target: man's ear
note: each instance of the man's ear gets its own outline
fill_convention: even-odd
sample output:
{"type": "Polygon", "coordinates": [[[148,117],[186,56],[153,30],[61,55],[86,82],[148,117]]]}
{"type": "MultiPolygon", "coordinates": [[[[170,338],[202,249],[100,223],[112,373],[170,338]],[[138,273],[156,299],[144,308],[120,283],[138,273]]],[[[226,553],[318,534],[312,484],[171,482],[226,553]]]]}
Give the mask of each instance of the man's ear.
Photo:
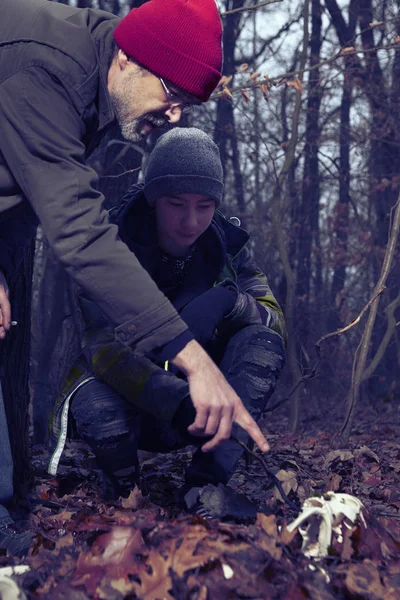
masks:
{"type": "Polygon", "coordinates": [[[119,49],[117,55],[117,63],[120,69],[120,70],[124,70],[130,61],[128,55],[121,49],[119,49]]]}

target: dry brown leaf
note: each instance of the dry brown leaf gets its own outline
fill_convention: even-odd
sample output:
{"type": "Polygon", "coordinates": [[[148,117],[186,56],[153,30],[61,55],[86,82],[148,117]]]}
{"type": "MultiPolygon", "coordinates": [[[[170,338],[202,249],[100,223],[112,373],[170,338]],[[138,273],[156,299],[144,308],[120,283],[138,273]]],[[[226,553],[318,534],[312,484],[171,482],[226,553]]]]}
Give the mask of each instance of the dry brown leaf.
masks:
{"type": "Polygon", "coordinates": [[[169,569],[171,565],[170,556],[165,559],[155,550],[150,550],[145,562],[136,564],[135,575],[139,577],[141,583],[132,582],[132,587],[141,600],[173,600],[173,596],[170,595],[169,591],[172,587],[172,582],[169,573],[169,569]]]}
{"type": "Polygon", "coordinates": [[[124,597],[126,596],[133,591],[133,586],[131,582],[126,577],[122,577],[118,579],[111,579],[109,582],[111,587],[121,593],[124,597]]]}
{"type": "Polygon", "coordinates": [[[278,534],[276,519],[275,515],[266,515],[261,513],[257,513],[256,525],[260,526],[267,535],[276,539],[278,534]]]}
{"type": "Polygon", "coordinates": [[[302,94],[303,89],[302,88],[302,83],[300,79],[296,77],[296,79],[294,80],[289,80],[285,82],[288,86],[292,87],[301,94],[302,94]]]}
{"type": "Polygon", "coordinates": [[[340,490],[340,487],[342,482],[342,478],[339,474],[335,473],[332,474],[332,475],[325,480],[325,491],[331,491],[336,492],[340,490]]]}
{"type": "Polygon", "coordinates": [[[269,102],[269,92],[268,87],[266,84],[262,84],[259,86],[261,90],[266,101],[269,102]]]}
{"type": "Polygon", "coordinates": [[[141,492],[139,488],[135,484],[135,486],[127,498],[121,498],[121,504],[124,509],[136,510],[138,508],[143,505],[144,499],[141,492]]]}
{"type": "MultiPolygon", "coordinates": [[[[296,472],[291,470],[285,471],[286,470],[281,470],[276,473],[276,477],[278,478],[282,485],[283,490],[287,496],[291,491],[296,491],[298,487],[298,483],[296,477],[296,472]]],[[[283,503],[283,499],[276,485],[273,489],[273,494],[276,499],[282,501],[283,503]]]]}
{"type": "Polygon", "coordinates": [[[353,47],[345,47],[347,48],[342,48],[339,54],[343,55],[346,54],[355,52],[355,48],[353,47]]]}
{"type": "Polygon", "coordinates": [[[209,600],[208,590],[206,585],[200,585],[200,584],[197,578],[193,575],[189,575],[186,582],[187,584],[188,589],[191,590],[192,588],[196,588],[196,592],[195,600],[209,600]]]}
{"type": "Polygon", "coordinates": [[[332,463],[337,459],[341,462],[349,461],[354,459],[354,454],[350,451],[338,449],[339,450],[334,450],[328,453],[325,459],[324,464],[325,469],[329,468],[332,463]]]}
{"type": "Polygon", "coordinates": [[[172,587],[172,583],[170,575],[170,570],[174,571],[179,577],[183,577],[188,570],[196,569],[202,567],[208,563],[212,558],[208,550],[202,549],[200,544],[207,534],[205,528],[194,530],[191,528],[187,528],[185,537],[172,540],[172,544],[168,550],[165,548],[161,553],[151,549],[145,561],[135,565],[135,569],[134,573],[140,578],[140,583],[133,582],[132,587],[142,600],[159,600],[160,598],[168,600],[173,597],[168,593],[172,587]]]}
{"type": "Polygon", "coordinates": [[[261,73],[259,72],[255,72],[250,75],[249,79],[252,80],[256,79],[261,76],[261,73]]]}
{"type": "Polygon", "coordinates": [[[250,66],[246,63],[242,63],[237,69],[236,72],[238,73],[242,73],[247,71],[249,67],[250,66]]]}
{"type": "Polygon", "coordinates": [[[379,27],[385,25],[385,22],[383,21],[376,21],[369,23],[369,27],[372,28],[379,27]]]}
{"type": "Polygon", "coordinates": [[[383,600],[385,591],[381,583],[378,570],[375,564],[370,561],[366,560],[361,564],[349,565],[345,580],[345,585],[348,591],[352,596],[364,598],[368,598],[368,600],[383,600]]]}
{"type": "Polygon", "coordinates": [[[233,553],[237,553],[248,550],[249,546],[248,542],[241,541],[237,541],[233,542],[228,539],[223,539],[220,535],[216,539],[208,538],[204,539],[199,548],[204,554],[208,556],[210,560],[212,559],[214,560],[219,558],[226,552],[233,553]]]}
{"type": "Polygon", "coordinates": [[[210,559],[208,552],[201,552],[201,543],[205,537],[203,533],[203,536],[192,537],[187,536],[182,540],[174,540],[170,553],[171,563],[171,568],[176,572],[179,577],[183,577],[186,571],[206,565],[210,559]]]}
{"type": "Polygon", "coordinates": [[[242,89],[241,91],[242,95],[242,99],[243,99],[245,103],[247,103],[251,101],[251,99],[249,95],[246,90],[242,89]]]}
{"type": "Polygon", "coordinates": [[[55,527],[60,528],[60,524],[64,524],[70,521],[72,517],[76,516],[76,512],[64,510],[54,515],[49,515],[51,516],[47,517],[47,522],[53,524],[54,526],[55,527]]]}
{"type": "Polygon", "coordinates": [[[400,36],[396,36],[393,41],[395,43],[400,43],[400,36]]]}
{"type": "Polygon", "coordinates": [[[288,531],[286,522],[284,523],[281,528],[281,529],[279,533],[279,543],[282,545],[289,545],[297,535],[298,531],[297,529],[291,530],[293,531],[288,531]]]}
{"type": "Polygon", "coordinates": [[[276,518],[274,515],[265,515],[261,513],[258,513],[255,525],[260,527],[262,531],[261,533],[255,542],[257,546],[266,551],[276,560],[280,560],[282,556],[282,549],[277,546],[278,536],[278,532],[276,518]]]}
{"type": "Polygon", "coordinates": [[[83,551],[79,554],[75,576],[76,579],[94,571],[99,571],[105,576],[117,579],[128,572],[132,565],[132,556],[143,551],[144,544],[141,532],[130,527],[120,526],[114,526],[109,532],[98,536],[92,545],[89,551],[83,551]]]}
{"type": "Polygon", "coordinates": [[[224,76],[226,75],[222,76],[219,82],[217,87],[223,87],[223,88],[229,85],[229,84],[232,80],[233,76],[232,75],[228,76],[224,76]]]}
{"type": "Polygon", "coordinates": [[[226,87],[224,87],[222,91],[221,95],[226,97],[230,99],[234,98],[233,97],[232,94],[228,88],[226,87]]]}
{"type": "Polygon", "coordinates": [[[347,561],[351,559],[354,555],[354,551],[352,541],[352,537],[355,528],[343,528],[343,541],[341,550],[340,554],[342,561],[347,561]]]}
{"type": "Polygon", "coordinates": [[[377,454],[365,445],[354,451],[354,455],[358,458],[362,456],[365,456],[370,459],[373,460],[379,464],[380,460],[377,454]]]}

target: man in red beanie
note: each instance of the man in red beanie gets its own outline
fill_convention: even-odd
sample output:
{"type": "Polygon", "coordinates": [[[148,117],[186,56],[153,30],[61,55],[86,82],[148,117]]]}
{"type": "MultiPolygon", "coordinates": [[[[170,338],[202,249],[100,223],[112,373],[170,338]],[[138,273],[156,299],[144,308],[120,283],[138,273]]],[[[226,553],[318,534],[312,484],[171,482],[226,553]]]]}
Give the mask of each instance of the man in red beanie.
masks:
{"type": "MultiPolygon", "coordinates": [[[[98,186],[98,176],[87,164],[87,158],[116,118],[126,138],[135,140],[167,122],[178,123],[185,103],[206,101],[219,82],[221,67],[221,23],[214,0],[151,0],[121,19],[101,10],[75,8],[46,0],[15,0],[2,2],[0,76],[0,339],[10,330],[11,314],[7,285],[13,286],[24,252],[40,222],[48,241],[66,270],[98,305],[114,326],[116,341],[131,346],[142,356],[155,350],[186,373],[197,415],[191,430],[198,435],[215,436],[208,446],[210,450],[229,436],[234,421],[250,433],[262,450],[269,448],[258,427],[215,365],[199,345],[170,303],[119,237],[116,226],[109,223],[98,186]]],[[[15,532],[10,533],[8,517],[0,521],[0,547],[9,547],[9,540],[15,540],[15,532]]],[[[22,340],[30,323],[14,314],[19,322],[9,335],[22,340]]],[[[1,371],[5,381],[13,367],[8,362],[1,371]]],[[[4,419],[0,424],[0,435],[8,430],[4,419]]]]}

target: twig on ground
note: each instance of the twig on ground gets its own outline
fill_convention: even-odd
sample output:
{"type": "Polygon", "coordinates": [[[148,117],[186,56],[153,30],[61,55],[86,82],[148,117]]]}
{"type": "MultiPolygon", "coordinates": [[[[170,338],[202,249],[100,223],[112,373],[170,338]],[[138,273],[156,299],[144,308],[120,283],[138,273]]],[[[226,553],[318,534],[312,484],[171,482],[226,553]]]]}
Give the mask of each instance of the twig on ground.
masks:
{"type": "Polygon", "coordinates": [[[279,492],[284,502],[293,510],[298,511],[300,507],[296,504],[290,500],[284,491],[282,485],[280,481],[268,468],[263,458],[258,454],[249,449],[247,445],[233,436],[231,436],[231,439],[238,443],[246,452],[257,459],[263,466],[265,471],[269,478],[273,481],[279,492]]]}

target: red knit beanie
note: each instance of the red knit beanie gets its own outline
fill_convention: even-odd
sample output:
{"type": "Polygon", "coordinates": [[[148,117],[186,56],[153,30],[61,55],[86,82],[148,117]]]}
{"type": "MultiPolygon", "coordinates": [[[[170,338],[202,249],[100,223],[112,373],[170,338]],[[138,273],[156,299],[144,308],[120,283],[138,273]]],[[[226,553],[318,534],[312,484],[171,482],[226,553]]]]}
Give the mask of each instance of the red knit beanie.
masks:
{"type": "Polygon", "coordinates": [[[206,102],[221,78],[222,58],[221,38],[222,34],[221,20],[214,0],[150,0],[138,8],[132,10],[120,21],[114,32],[114,38],[121,49],[144,67],[156,75],[166,79],[188,93],[206,102]]]}

